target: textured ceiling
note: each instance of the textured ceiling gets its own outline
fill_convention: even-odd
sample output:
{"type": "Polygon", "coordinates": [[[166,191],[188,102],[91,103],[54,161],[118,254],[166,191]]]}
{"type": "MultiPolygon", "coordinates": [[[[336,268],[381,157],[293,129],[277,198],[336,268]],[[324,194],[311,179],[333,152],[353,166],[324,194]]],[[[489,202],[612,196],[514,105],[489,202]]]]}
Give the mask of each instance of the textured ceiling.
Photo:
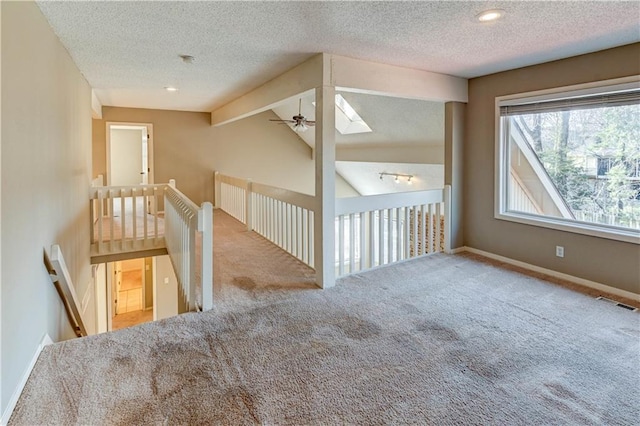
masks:
{"type": "Polygon", "coordinates": [[[39,1],[39,6],[104,105],[202,111],[210,111],[262,84],[319,52],[323,52],[437,72],[468,78],[639,41],[640,2],[574,2],[492,1],[354,2],[182,2],[117,2],[113,1],[67,2],[39,1]],[[480,11],[498,7],[507,11],[503,20],[492,24],[480,24],[473,19],[480,11]],[[180,53],[196,56],[195,63],[188,65],[179,60],[180,53]],[[178,93],[167,93],[163,88],[171,85],[179,87],[178,93]]]}
{"type": "MultiPolygon", "coordinates": [[[[442,103],[345,92],[339,92],[371,128],[373,132],[343,135],[336,131],[336,146],[385,146],[392,144],[405,146],[410,145],[444,145],[444,104],[442,103]]],[[[298,112],[298,100],[293,100],[272,109],[281,119],[289,119],[298,112]]],[[[312,103],[315,97],[308,96],[303,98],[301,112],[308,120],[315,120],[315,108],[312,103]]],[[[315,147],[315,133],[311,127],[307,132],[297,134],[311,147],[315,147]]]]}

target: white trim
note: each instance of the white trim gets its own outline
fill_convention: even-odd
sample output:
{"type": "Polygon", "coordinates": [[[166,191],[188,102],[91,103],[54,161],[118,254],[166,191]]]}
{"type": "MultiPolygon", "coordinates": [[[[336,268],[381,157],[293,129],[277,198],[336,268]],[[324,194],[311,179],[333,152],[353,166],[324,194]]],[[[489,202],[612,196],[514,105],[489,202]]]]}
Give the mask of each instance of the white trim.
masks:
{"type": "Polygon", "coordinates": [[[39,344],[31,361],[25,371],[20,381],[14,390],[0,421],[1,426],[7,425],[15,407],[33,369],[44,347],[53,343],[54,343],[48,334],[45,333],[39,344]]]}
{"type": "Polygon", "coordinates": [[[526,269],[534,272],[541,273],[586,287],[629,299],[640,302],[640,294],[634,293],[571,275],[552,270],[502,256],[470,247],[466,246],[456,250],[457,253],[462,252],[468,252],[526,269]]]}
{"type": "Polygon", "coordinates": [[[466,250],[467,252],[467,247],[464,246],[462,247],[455,248],[450,250],[447,254],[451,254],[453,255],[465,252],[466,250]]]}
{"type": "Polygon", "coordinates": [[[622,91],[637,88],[640,81],[640,76],[639,75],[613,79],[560,87],[508,95],[498,97],[495,99],[500,101],[499,106],[504,106],[525,103],[531,103],[545,101],[558,98],[557,94],[563,94],[566,98],[590,95],[610,91],[622,91]]]}
{"type": "Polygon", "coordinates": [[[593,224],[565,219],[514,212],[497,213],[494,218],[508,221],[557,230],[619,241],[635,244],[640,244],[640,230],[628,229],[602,224],[593,224]]]}
{"type": "Polygon", "coordinates": [[[568,219],[562,219],[546,216],[509,211],[507,207],[507,186],[509,158],[509,151],[506,139],[507,126],[501,126],[500,106],[528,102],[535,102],[557,98],[559,94],[570,96],[585,95],[608,91],[626,90],[637,87],[640,80],[639,75],[593,82],[495,97],[495,142],[494,163],[495,167],[494,184],[494,219],[503,220],[562,231],[636,244],[640,244],[640,230],[595,223],[589,223],[568,219]]]}

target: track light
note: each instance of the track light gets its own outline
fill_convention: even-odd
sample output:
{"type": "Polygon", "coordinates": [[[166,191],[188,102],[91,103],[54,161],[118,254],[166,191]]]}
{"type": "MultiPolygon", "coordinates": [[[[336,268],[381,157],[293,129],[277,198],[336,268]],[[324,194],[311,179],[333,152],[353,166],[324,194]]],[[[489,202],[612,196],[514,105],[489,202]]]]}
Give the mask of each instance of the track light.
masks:
{"type": "Polygon", "coordinates": [[[407,184],[412,185],[412,179],[415,177],[412,175],[402,174],[398,173],[394,173],[380,172],[379,175],[380,180],[383,180],[384,175],[385,176],[390,176],[394,178],[395,183],[399,183],[401,177],[402,178],[406,178],[407,180],[407,184]]]}

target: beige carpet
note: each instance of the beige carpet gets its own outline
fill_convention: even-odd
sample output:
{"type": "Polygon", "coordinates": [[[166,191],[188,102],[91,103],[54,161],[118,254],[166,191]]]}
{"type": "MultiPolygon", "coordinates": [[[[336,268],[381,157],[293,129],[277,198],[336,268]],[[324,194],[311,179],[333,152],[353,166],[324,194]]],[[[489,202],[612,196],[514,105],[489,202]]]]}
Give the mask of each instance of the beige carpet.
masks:
{"type": "Polygon", "coordinates": [[[216,290],[217,307],[208,313],[192,313],[119,331],[48,346],[43,351],[9,424],[268,424],[272,425],[395,424],[588,425],[592,424],[633,425],[640,419],[640,315],[527,275],[466,255],[449,256],[440,254],[345,278],[331,290],[313,290],[310,271],[255,235],[229,225],[227,238],[216,242],[216,278],[226,284],[216,290]]]}

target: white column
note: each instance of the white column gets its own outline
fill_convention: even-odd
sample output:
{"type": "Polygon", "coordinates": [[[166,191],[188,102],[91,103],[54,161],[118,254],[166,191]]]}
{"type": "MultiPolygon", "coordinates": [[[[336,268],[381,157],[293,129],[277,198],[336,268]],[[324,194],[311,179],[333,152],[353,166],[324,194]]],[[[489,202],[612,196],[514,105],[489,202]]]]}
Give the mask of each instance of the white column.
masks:
{"type": "Polygon", "coordinates": [[[335,285],[335,88],[330,86],[324,86],[316,89],[315,163],[315,191],[316,207],[314,225],[314,264],[316,271],[316,284],[322,288],[327,288],[335,285]]]}

